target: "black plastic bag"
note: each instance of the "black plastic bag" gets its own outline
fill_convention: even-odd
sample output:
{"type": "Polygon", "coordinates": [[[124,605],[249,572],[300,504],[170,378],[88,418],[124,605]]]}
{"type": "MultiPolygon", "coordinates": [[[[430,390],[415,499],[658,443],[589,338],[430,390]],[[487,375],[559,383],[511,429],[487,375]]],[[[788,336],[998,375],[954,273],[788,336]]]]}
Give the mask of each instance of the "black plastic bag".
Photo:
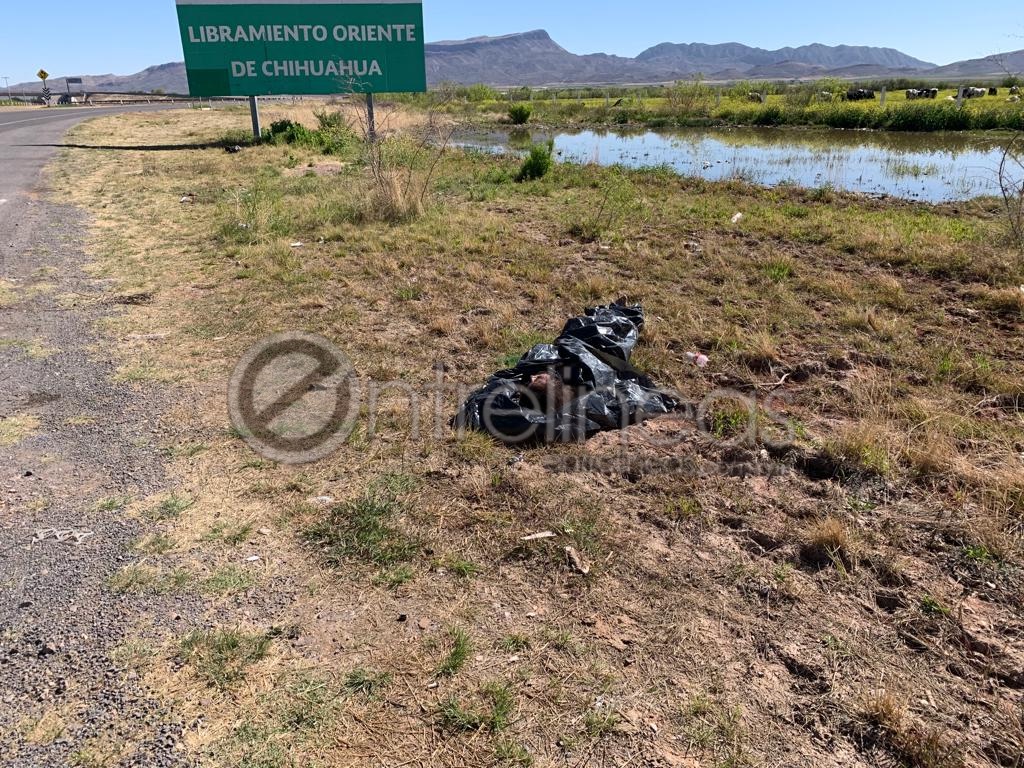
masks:
{"type": "Polygon", "coordinates": [[[583,440],[599,432],[620,429],[672,411],[680,404],[675,397],[658,389],[648,377],[632,367],[629,361],[644,326],[644,312],[639,305],[627,305],[621,301],[608,306],[588,309],[585,316],[570,319],[554,343],[538,345],[524,355],[515,368],[495,373],[484,387],[469,397],[453,421],[454,427],[485,432],[506,443],[569,442],[583,440]]]}

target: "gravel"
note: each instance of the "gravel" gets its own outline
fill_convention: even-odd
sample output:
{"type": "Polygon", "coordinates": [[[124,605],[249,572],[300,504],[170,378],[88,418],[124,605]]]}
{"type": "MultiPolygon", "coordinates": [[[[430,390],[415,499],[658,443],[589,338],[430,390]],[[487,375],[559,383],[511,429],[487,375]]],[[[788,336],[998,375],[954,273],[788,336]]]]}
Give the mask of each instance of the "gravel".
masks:
{"type": "Polygon", "coordinates": [[[170,441],[159,425],[165,394],[110,382],[116,366],[102,357],[93,323],[116,309],[101,301],[105,286],[82,273],[84,217],[80,211],[23,194],[5,214],[17,225],[1,235],[0,279],[13,283],[21,303],[0,309],[0,339],[38,342],[55,351],[49,357],[33,356],[11,343],[0,344],[0,417],[29,415],[39,419],[39,428],[14,446],[0,446],[0,762],[7,768],[63,767],[91,752],[117,755],[108,765],[175,766],[188,764],[181,744],[182,724],[163,707],[133,669],[119,667],[113,660],[117,647],[137,636],[150,610],[187,611],[188,605],[159,606],[160,598],[143,605],[112,593],[104,584],[116,570],[137,559],[131,547],[146,532],[145,524],[118,511],[98,511],[97,502],[117,495],[138,499],[163,490],[164,478],[158,443],[170,441]],[[45,715],[63,724],[44,738],[32,727],[45,715]]]}

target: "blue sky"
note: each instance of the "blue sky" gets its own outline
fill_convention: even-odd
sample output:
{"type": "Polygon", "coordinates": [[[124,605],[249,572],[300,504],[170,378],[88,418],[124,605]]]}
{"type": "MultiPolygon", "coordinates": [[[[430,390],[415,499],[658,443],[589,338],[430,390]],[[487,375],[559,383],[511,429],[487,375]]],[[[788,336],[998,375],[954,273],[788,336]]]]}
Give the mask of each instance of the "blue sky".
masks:
{"type": "MultiPolygon", "coordinates": [[[[908,54],[941,64],[1024,48],[1024,17],[1019,0],[995,0],[968,4],[944,0],[923,3],[894,0],[861,0],[836,11],[830,0],[792,0],[694,3],[677,0],[518,0],[508,3],[485,0],[424,0],[428,40],[453,39],[484,34],[491,35],[545,28],[563,46],[576,53],[604,52],[632,56],[659,42],[738,42],[768,48],[810,43],[874,45],[899,48],[908,54]]],[[[130,74],[148,66],[182,59],[173,0],[52,0],[42,3],[6,0],[0,6],[0,76],[9,76],[12,83],[31,79],[41,66],[53,74],[130,74]],[[38,31],[42,19],[46,31],[38,31]]]]}

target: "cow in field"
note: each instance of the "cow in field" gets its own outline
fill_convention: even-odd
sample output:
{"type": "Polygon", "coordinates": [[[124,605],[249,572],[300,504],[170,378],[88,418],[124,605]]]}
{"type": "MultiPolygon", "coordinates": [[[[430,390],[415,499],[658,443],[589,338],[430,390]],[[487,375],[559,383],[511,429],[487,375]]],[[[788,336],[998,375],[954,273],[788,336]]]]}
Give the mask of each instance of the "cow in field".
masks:
{"type": "Polygon", "coordinates": [[[988,95],[991,96],[998,96],[998,89],[994,87],[990,87],[988,90],[988,95]]]}
{"type": "Polygon", "coordinates": [[[1018,86],[1014,86],[1010,88],[1009,92],[1011,96],[1014,95],[1020,95],[1020,87],[1018,86]]]}
{"type": "Polygon", "coordinates": [[[875,91],[868,89],[858,88],[856,89],[849,89],[847,92],[846,97],[848,101],[870,100],[875,98],[875,91]]]}
{"type": "Polygon", "coordinates": [[[966,86],[962,89],[963,97],[968,99],[975,98],[980,98],[986,96],[988,93],[987,89],[983,88],[966,86]]]}
{"type": "Polygon", "coordinates": [[[1022,98],[1018,95],[1012,95],[1007,98],[1007,102],[1012,103],[1019,103],[1021,99],[1022,98]]]}
{"type": "Polygon", "coordinates": [[[906,91],[906,97],[908,100],[923,99],[938,99],[939,89],[935,88],[927,88],[925,89],[910,89],[906,91]]]}
{"type": "Polygon", "coordinates": [[[754,92],[750,92],[748,95],[748,101],[755,103],[765,103],[766,99],[765,95],[760,93],[754,92]]]}

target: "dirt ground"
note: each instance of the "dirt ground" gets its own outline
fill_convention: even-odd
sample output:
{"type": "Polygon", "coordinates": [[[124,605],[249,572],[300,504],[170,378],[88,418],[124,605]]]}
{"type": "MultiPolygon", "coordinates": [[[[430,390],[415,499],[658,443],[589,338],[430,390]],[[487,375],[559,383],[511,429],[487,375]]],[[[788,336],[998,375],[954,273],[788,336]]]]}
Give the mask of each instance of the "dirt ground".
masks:
{"type": "MultiPolygon", "coordinates": [[[[187,759],[211,766],[635,766],[1024,766],[1024,632],[1020,549],[1024,501],[1024,267],[991,200],[939,207],[856,198],[825,190],[776,189],[679,179],[667,173],[561,166],[539,181],[514,183],[520,159],[451,152],[438,160],[414,140],[422,115],[396,116],[384,163],[416,192],[388,207],[357,140],[323,153],[299,145],[247,147],[231,155],[214,142],[245,129],[246,113],[192,111],[96,120],[81,127],[51,179],[59,199],[88,211],[92,275],[135,302],[100,322],[97,353],[115,361],[114,383],[165,397],[167,483],[160,495],[135,494],[123,508],[142,536],[105,587],[143,618],[112,664],[137,674],[151,696],[179,719],[187,759]],[[514,450],[446,427],[462,388],[474,388],[536,343],[553,339],[569,316],[622,296],[644,303],[649,322],[634,363],[696,404],[717,390],[730,393],[708,407],[705,431],[681,414],[571,446],[514,450]],[[339,453],[316,465],[286,468],[255,456],[227,421],[226,382],[241,353],[264,335],[290,329],[312,330],[341,344],[366,382],[398,382],[423,395],[420,429],[401,389],[386,390],[339,453]],[[745,403],[756,402],[756,439],[743,440],[745,403]],[[712,360],[700,370],[685,355],[699,350],[712,360]]],[[[109,764],[127,760],[135,743],[124,737],[109,764]]],[[[315,129],[313,112],[291,115],[315,129]]]]}

